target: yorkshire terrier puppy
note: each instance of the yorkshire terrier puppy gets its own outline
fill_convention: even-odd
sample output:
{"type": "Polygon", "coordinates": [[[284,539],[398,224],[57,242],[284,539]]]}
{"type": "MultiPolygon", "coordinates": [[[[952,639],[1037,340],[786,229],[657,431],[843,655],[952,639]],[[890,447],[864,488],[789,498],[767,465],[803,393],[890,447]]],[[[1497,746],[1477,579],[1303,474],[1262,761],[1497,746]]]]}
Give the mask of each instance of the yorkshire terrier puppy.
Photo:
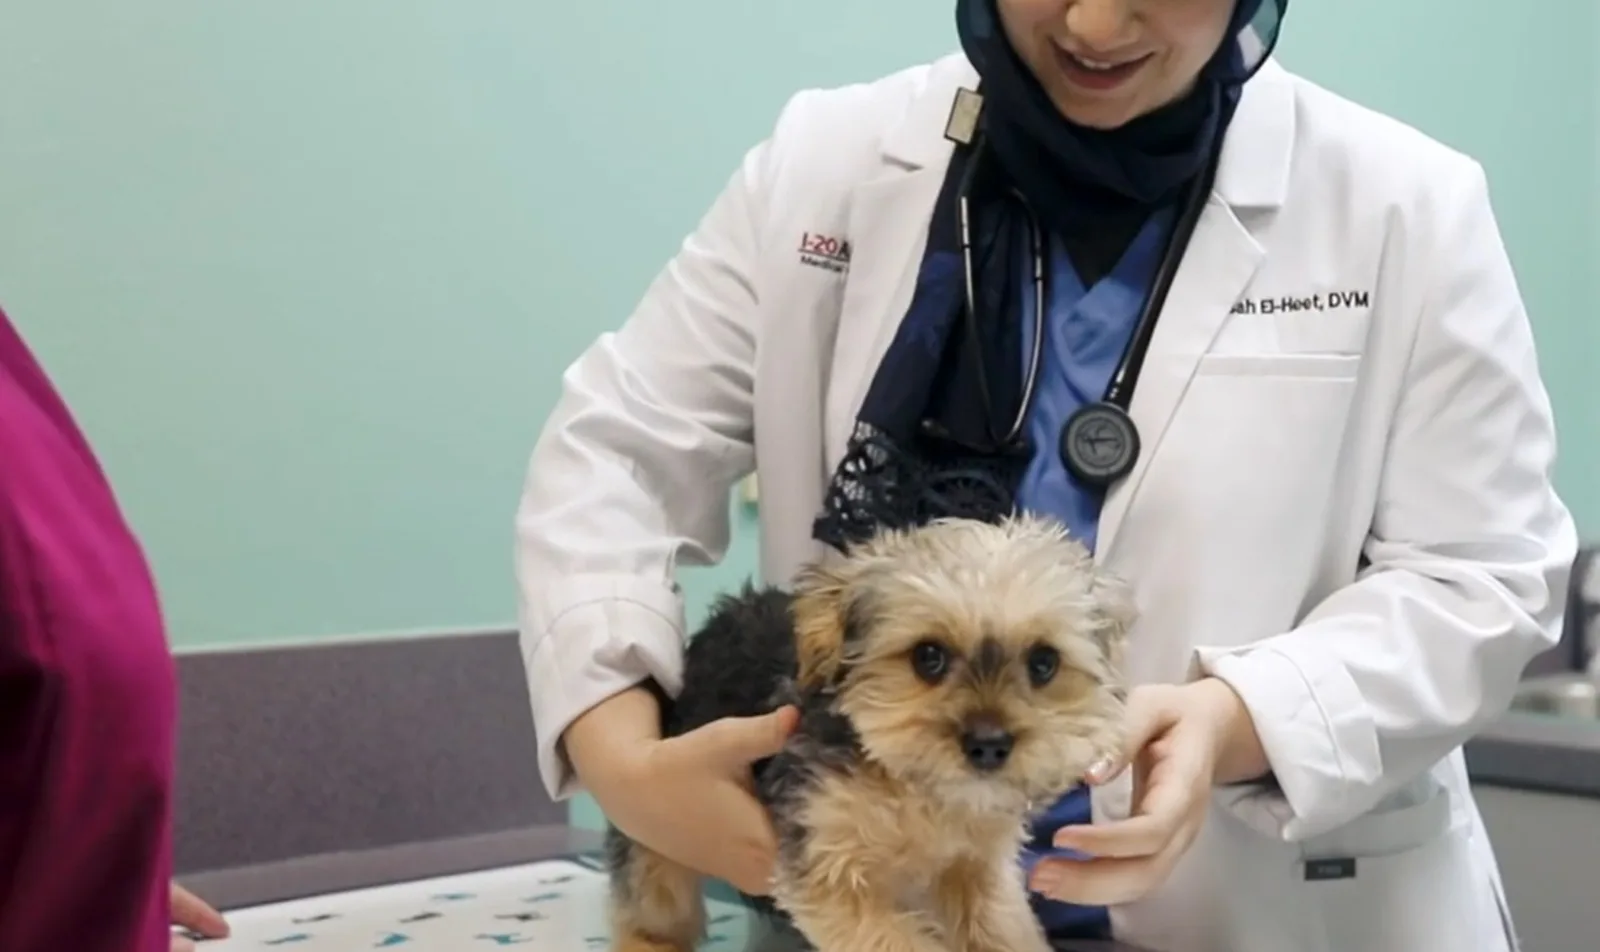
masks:
{"type": "MultiPolygon", "coordinates": [[[[1029,906],[1019,855],[1031,816],[1076,785],[1098,757],[1120,749],[1124,693],[1119,674],[1123,636],[1135,616],[1126,588],[1094,567],[1089,552],[1050,520],[1018,516],[998,525],[951,519],[908,531],[886,531],[836,560],[814,564],[800,575],[791,594],[773,588],[724,598],[688,646],[683,691],[664,706],[663,731],[671,737],[727,716],[757,716],[790,702],[801,710],[799,724],[781,754],[754,765],[754,789],[773,817],[780,843],[770,902],[820,952],[1043,952],[1048,947],[1029,906]]],[[[607,840],[615,952],[692,952],[704,933],[701,877],[612,830],[607,840]]]]}

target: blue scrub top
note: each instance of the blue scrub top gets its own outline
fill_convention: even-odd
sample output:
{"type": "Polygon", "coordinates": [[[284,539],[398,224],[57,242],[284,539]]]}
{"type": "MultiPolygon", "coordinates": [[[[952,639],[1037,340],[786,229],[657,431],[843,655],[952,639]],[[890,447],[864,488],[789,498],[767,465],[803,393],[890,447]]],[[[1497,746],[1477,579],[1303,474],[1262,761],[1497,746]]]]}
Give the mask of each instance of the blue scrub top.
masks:
{"type": "MultiPolygon", "coordinates": [[[[1049,239],[1046,265],[1048,301],[1044,323],[1046,337],[1033,401],[1025,426],[1035,452],[1019,488],[1020,508],[1058,518],[1075,538],[1095,550],[1102,499],[1100,492],[1082,485],[1067,472],[1059,454],[1060,435],[1070,415],[1083,404],[1101,399],[1129,342],[1158,266],[1172,215],[1166,210],[1148,220],[1111,271],[1087,290],[1061,241],[1049,239]]],[[[1032,896],[1033,907],[1047,933],[1056,938],[1110,938],[1110,918],[1105,908],[1076,906],[1032,896]]],[[[1033,837],[1021,860],[1029,872],[1043,855],[1073,855],[1051,846],[1052,834],[1065,825],[1091,822],[1088,788],[1079,787],[1057,802],[1034,824],[1033,837]]],[[[1034,295],[1031,253],[1022,264],[1022,370],[1026,374],[1034,338],[1034,295]]]]}

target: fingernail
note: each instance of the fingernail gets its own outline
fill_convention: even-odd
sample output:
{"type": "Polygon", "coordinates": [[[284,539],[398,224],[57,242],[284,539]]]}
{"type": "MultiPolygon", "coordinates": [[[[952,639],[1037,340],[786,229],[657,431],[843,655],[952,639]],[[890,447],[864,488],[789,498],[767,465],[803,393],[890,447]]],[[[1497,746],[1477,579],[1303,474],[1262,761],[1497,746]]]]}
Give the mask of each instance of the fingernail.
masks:
{"type": "Polygon", "coordinates": [[[1110,755],[1104,755],[1090,766],[1087,772],[1087,776],[1091,781],[1100,782],[1106,779],[1117,765],[1114,757],[1110,755]]]}
{"type": "Polygon", "coordinates": [[[1056,890],[1060,883],[1060,873],[1047,867],[1036,870],[1031,886],[1032,890],[1036,892],[1046,893],[1056,890]]]}

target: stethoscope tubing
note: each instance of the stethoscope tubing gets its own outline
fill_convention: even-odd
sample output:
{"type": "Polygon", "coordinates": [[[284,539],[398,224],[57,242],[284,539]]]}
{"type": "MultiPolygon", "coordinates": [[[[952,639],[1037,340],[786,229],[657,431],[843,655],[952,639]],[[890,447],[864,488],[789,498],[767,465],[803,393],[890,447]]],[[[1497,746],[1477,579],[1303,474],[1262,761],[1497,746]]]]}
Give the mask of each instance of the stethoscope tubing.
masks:
{"type": "MultiPolygon", "coordinates": [[[[1144,301],[1131,339],[1114,370],[1102,401],[1126,412],[1169,292],[1198,222],[1210,198],[1220,160],[1221,144],[1219,139],[1201,173],[1186,191],[1182,210],[1164,248],[1150,292],[1144,301]]],[[[1017,200],[1028,222],[1034,296],[1032,312],[1033,333],[1028,368],[1018,412],[1000,447],[1010,445],[1019,437],[1031,408],[1041,367],[1048,295],[1044,234],[1037,212],[1022,194],[1013,189],[1010,194],[1017,200]]],[[[980,163],[987,151],[987,141],[980,135],[973,143],[957,194],[958,225],[963,263],[965,314],[972,346],[982,346],[977,331],[978,315],[970,196],[980,163]]],[[[976,365],[987,418],[992,414],[993,402],[981,353],[976,365]]]]}

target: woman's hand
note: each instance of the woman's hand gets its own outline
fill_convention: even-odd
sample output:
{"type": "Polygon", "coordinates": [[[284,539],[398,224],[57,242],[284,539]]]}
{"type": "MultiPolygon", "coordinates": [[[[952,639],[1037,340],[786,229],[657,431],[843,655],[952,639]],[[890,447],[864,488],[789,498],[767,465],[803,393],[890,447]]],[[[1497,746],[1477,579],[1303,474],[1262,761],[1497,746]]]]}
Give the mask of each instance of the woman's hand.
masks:
{"type": "MultiPolygon", "coordinates": [[[[226,938],[230,931],[227,923],[215,909],[185,889],[174,882],[171,886],[171,919],[173,924],[208,939],[226,938]]],[[[174,934],[171,943],[171,952],[194,952],[196,944],[183,935],[174,934]]]]}
{"type": "Polygon", "coordinates": [[[594,770],[583,780],[610,821],[635,840],[667,858],[703,874],[723,879],[750,896],[769,893],[777,849],[776,836],[766,810],[754,795],[751,782],[751,763],[779,753],[799,718],[796,708],[786,707],[761,717],[725,718],[680,736],[644,742],[632,756],[609,759],[604,769],[594,770]]]}
{"type": "Polygon", "coordinates": [[[1084,855],[1083,859],[1043,859],[1034,869],[1029,888],[1049,898],[1079,905],[1114,905],[1136,900],[1159,888],[1196,837],[1207,813],[1213,786],[1265,775],[1268,765],[1244,704],[1226,683],[1208,678],[1190,684],[1142,686],[1129,693],[1128,710],[1130,728],[1126,758],[1097,765],[1087,780],[1094,785],[1105,784],[1129,766],[1133,768],[1131,810],[1128,819],[1099,825],[1066,826],[1055,835],[1055,845],[1084,855]]]}

